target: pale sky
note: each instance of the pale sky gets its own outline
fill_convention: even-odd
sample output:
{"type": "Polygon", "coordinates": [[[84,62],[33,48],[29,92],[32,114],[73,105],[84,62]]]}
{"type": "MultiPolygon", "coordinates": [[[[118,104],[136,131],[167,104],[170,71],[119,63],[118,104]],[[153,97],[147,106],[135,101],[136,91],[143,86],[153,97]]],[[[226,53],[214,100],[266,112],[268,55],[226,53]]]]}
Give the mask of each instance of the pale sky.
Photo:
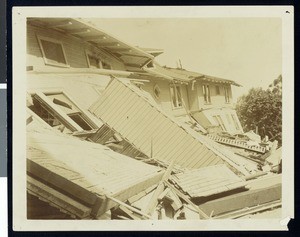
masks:
{"type": "Polygon", "coordinates": [[[184,18],[144,19],[140,18],[130,19],[98,19],[88,19],[93,24],[123,41],[131,45],[143,47],[164,49],[164,53],[156,58],[156,61],[162,65],[173,67],[177,66],[176,61],[181,60],[183,68],[189,70],[222,78],[234,80],[244,87],[233,87],[233,96],[236,98],[245,93],[252,87],[261,87],[265,88],[282,73],[281,18],[275,18],[184,18]]]}

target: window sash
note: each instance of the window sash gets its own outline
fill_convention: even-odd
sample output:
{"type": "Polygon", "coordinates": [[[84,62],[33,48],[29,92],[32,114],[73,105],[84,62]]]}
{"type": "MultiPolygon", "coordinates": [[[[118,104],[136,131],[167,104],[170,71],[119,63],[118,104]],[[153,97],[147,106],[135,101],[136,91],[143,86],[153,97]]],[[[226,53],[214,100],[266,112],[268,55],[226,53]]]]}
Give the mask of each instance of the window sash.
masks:
{"type": "Polygon", "coordinates": [[[171,97],[172,101],[172,104],[174,108],[178,108],[182,107],[183,103],[182,102],[182,95],[180,86],[176,85],[171,85],[170,88],[171,97]]]}
{"type": "Polygon", "coordinates": [[[69,67],[64,49],[62,42],[54,39],[40,36],[37,36],[38,38],[39,45],[46,65],[50,65],[64,67],[69,67]]]}

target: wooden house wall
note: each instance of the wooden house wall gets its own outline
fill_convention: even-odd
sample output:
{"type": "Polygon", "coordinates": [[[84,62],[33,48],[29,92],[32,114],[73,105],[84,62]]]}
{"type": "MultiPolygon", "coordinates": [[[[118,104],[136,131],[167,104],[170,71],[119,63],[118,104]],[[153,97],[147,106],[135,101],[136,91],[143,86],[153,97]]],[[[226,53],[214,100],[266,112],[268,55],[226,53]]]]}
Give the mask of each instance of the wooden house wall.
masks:
{"type": "MultiPolygon", "coordinates": [[[[172,82],[165,80],[159,80],[151,79],[150,82],[146,82],[142,88],[149,93],[150,93],[155,100],[161,107],[167,113],[177,117],[180,116],[184,116],[187,114],[185,109],[184,107],[178,108],[174,108],[172,104],[172,100],[170,92],[170,85],[172,82]],[[160,94],[159,98],[156,98],[154,92],[154,88],[156,84],[159,86],[160,90],[160,94]]],[[[186,85],[180,85],[181,88],[182,98],[187,107],[188,110],[189,107],[189,100],[186,85]]]]}
{"type": "Polygon", "coordinates": [[[55,30],[47,29],[29,25],[27,27],[27,66],[35,66],[42,67],[46,66],[43,58],[41,50],[39,45],[37,36],[45,37],[60,41],[62,42],[66,56],[66,59],[70,67],[79,68],[89,68],[86,56],[86,50],[99,54],[102,59],[110,64],[114,70],[125,70],[124,64],[120,61],[90,44],[83,41],[73,36],[64,34],[55,30]]]}
{"type": "Polygon", "coordinates": [[[195,86],[197,88],[198,100],[198,105],[199,105],[198,109],[204,108],[221,107],[232,107],[232,96],[231,87],[230,85],[226,85],[229,91],[229,95],[230,101],[229,103],[226,103],[225,98],[224,84],[211,83],[197,82],[195,86]],[[209,85],[210,89],[211,104],[210,102],[209,104],[204,101],[203,91],[202,86],[204,85],[209,85]],[[218,96],[216,86],[219,86],[220,90],[220,94],[218,96]]]}
{"type": "Polygon", "coordinates": [[[126,139],[139,150],[148,156],[152,155],[157,159],[167,162],[169,162],[175,159],[177,164],[189,168],[197,168],[224,163],[224,161],[204,144],[178,124],[170,117],[155,105],[148,101],[138,89],[131,87],[116,79],[115,78],[108,86],[100,98],[90,109],[93,114],[100,119],[126,139]]]}

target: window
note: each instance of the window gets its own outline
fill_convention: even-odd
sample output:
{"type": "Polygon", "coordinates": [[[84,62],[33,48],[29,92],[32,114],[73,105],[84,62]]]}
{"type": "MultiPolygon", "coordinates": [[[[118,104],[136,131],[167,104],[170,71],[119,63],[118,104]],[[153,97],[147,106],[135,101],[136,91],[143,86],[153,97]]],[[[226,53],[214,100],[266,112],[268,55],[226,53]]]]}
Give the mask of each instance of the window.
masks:
{"type": "Polygon", "coordinates": [[[38,40],[42,53],[45,63],[45,64],[57,66],[67,67],[69,66],[67,62],[63,46],[63,44],[59,41],[52,39],[51,39],[44,37],[40,37],[39,35],[38,40]]]}
{"type": "Polygon", "coordinates": [[[112,68],[112,66],[108,63],[102,61],[101,64],[102,62],[102,67],[103,69],[107,69],[111,70],[112,68]]]}
{"type": "Polygon", "coordinates": [[[238,121],[235,115],[233,114],[231,114],[233,120],[235,125],[236,130],[240,130],[239,122],[238,121]]]}
{"type": "Polygon", "coordinates": [[[173,106],[174,108],[178,108],[182,107],[182,99],[180,87],[179,85],[171,85],[170,88],[171,97],[173,106]]]}
{"type": "Polygon", "coordinates": [[[218,86],[216,86],[216,95],[220,95],[220,87],[218,86]]]}
{"type": "Polygon", "coordinates": [[[33,105],[29,108],[51,126],[65,132],[85,130],[91,130],[99,127],[89,118],[87,114],[83,111],[67,96],[63,92],[43,93],[37,92],[36,94],[32,95],[33,105]]]}
{"type": "Polygon", "coordinates": [[[90,69],[91,68],[101,68],[101,64],[100,60],[96,57],[89,54],[87,56],[90,69]]]}
{"type": "Polygon", "coordinates": [[[91,68],[108,69],[111,70],[112,68],[112,66],[108,63],[101,59],[101,57],[95,53],[94,53],[91,51],[86,51],[86,54],[88,65],[91,68]]]}
{"type": "Polygon", "coordinates": [[[154,87],[154,94],[157,99],[159,99],[160,93],[160,89],[158,85],[156,84],[154,87]]]}
{"type": "Polygon", "coordinates": [[[229,92],[229,88],[228,87],[224,87],[225,98],[225,102],[228,103],[230,102],[229,92]]]}
{"type": "Polygon", "coordinates": [[[225,131],[226,131],[224,123],[220,115],[217,115],[213,116],[213,117],[217,125],[221,126],[222,130],[225,131]]]}
{"type": "Polygon", "coordinates": [[[210,89],[209,85],[204,85],[202,86],[203,92],[203,94],[205,103],[211,103],[210,90],[210,89]]]}
{"type": "Polygon", "coordinates": [[[69,117],[75,122],[84,130],[91,130],[93,129],[84,118],[83,119],[82,113],[78,112],[76,113],[68,114],[69,117]]]}

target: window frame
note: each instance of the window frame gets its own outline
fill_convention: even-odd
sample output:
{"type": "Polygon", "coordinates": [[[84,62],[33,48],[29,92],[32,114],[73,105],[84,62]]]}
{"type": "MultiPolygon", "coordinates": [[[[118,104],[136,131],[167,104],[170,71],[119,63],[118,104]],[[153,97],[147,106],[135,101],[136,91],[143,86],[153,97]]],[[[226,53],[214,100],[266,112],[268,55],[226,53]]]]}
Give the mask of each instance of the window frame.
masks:
{"type": "Polygon", "coordinates": [[[98,129],[100,126],[94,122],[84,110],[63,90],[37,90],[39,91],[30,92],[28,93],[32,96],[38,96],[38,102],[53,116],[58,120],[71,131],[73,132],[78,131],[83,131],[82,127],[73,120],[65,111],[61,109],[59,105],[55,103],[48,97],[49,95],[62,94],[69,100],[78,108],[79,112],[77,112],[86,123],[93,129],[98,129]]]}
{"type": "Polygon", "coordinates": [[[206,104],[211,104],[211,94],[210,85],[208,84],[203,84],[202,87],[202,91],[205,105],[206,104]]]}
{"type": "Polygon", "coordinates": [[[228,86],[224,86],[224,90],[225,102],[227,104],[231,103],[230,100],[229,87],[228,86]]]}
{"type": "Polygon", "coordinates": [[[102,69],[102,63],[100,59],[95,56],[95,55],[91,53],[86,51],[86,57],[87,63],[89,68],[95,68],[91,65],[90,60],[89,56],[90,57],[93,57],[97,59],[98,61],[98,67],[99,65],[98,69],[102,69]]]}
{"type": "Polygon", "coordinates": [[[52,38],[43,36],[37,35],[37,37],[40,49],[42,53],[43,58],[46,65],[62,67],[67,68],[71,67],[70,66],[67,59],[64,47],[63,42],[52,38]],[[61,47],[65,62],[67,63],[63,64],[65,63],[58,63],[60,62],[54,63],[56,62],[50,62],[48,58],[46,56],[44,48],[42,42],[42,40],[57,44],[59,44],[61,47]]]}
{"type": "Polygon", "coordinates": [[[181,86],[174,83],[170,84],[170,93],[172,108],[175,109],[179,109],[183,108],[183,102],[181,86]],[[175,99],[176,105],[174,105],[173,100],[172,92],[172,88],[173,88],[175,99]],[[181,96],[180,100],[181,104],[179,102],[178,97],[178,93],[177,88],[179,88],[180,98],[181,96]]]}
{"type": "Polygon", "coordinates": [[[85,51],[87,63],[89,68],[101,69],[108,70],[113,70],[113,69],[112,65],[105,60],[101,60],[103,59],[97,55],[90,50],[87,50],[85,51]],[[92,66],[91,65],[89,58],[89,56],[96,58],[99,62],[99,68],[96,68],[92,66]],[[110,69],[107,69],[103,67],[103,63],[109,65],[110,69]]]}

